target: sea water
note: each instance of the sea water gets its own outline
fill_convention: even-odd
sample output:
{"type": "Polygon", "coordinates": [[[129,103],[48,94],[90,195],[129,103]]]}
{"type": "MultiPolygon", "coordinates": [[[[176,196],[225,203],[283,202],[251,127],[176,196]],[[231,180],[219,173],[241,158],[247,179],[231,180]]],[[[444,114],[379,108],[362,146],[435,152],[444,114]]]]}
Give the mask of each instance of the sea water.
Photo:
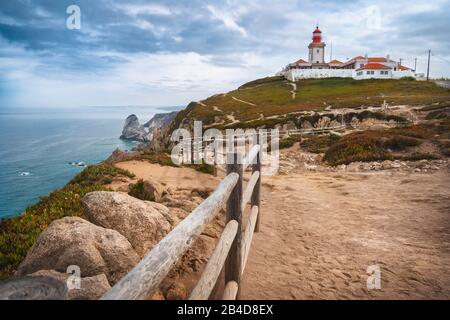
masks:
{"type": "Polygon", "coordinates": [[[39,198],[58,188],[62,187],[78,173],[84,169],[85,165],[94,164],[106,159],[117,147],[127,151],[134,147],[135,143],[119,139],[125,119],[130,114],[136,114],[142,123],[148,121],[155,113],[172,111],[180,108],[120,107],[97,107],[70,109],[53,109],[31,108],[27,109],[7,108],[0,107],[0,219],[21,214],[25,208],[37,202],[39,198]]]}

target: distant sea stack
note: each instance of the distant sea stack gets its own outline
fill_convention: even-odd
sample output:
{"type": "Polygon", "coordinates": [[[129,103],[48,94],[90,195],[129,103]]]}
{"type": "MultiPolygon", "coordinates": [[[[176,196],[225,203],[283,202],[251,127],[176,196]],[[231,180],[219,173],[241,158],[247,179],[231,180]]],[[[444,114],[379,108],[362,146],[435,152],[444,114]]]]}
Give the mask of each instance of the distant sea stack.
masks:
{"type": "Polygon", "coordinates": [[[141,125],[137,116],[133,114],[127,117],[122,132],[120,139],[137,141],[147,143],[152,140],[154,131],[163,127],[169,123],[174,119],[178,112],[176,111],[174,112],[157,114],[156,113],[152,119],[143,125],[141,125]]]}
{"type": "Polygon", "coordinates": [[[144,126],[140,125],[138,117],[136,115],[132,114],[132,115],[128,116],[126,120],[125,121],[124,127],[122,131],[121,139],[129,140],[133,140],[142,142],[146,142],[149,141],[148,137],[149,133],[145,130],[144,126]]]}

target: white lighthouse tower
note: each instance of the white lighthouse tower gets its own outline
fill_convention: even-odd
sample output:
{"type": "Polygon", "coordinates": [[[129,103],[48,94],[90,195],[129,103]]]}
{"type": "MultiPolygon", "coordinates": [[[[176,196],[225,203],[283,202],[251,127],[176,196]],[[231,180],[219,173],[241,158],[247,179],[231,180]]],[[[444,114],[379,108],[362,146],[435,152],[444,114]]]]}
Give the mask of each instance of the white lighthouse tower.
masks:
{"type": "Polygon", "coordinates": [[[322,42],[322,33],[318,26],[317,26],[313,33],[312,42],[308,45],[309,51],[309,63],[313,64],[312,65],[312,68],[327,68],[327,65],[325,63],[325,46],[326,46],[324,42],[322,42]]]}

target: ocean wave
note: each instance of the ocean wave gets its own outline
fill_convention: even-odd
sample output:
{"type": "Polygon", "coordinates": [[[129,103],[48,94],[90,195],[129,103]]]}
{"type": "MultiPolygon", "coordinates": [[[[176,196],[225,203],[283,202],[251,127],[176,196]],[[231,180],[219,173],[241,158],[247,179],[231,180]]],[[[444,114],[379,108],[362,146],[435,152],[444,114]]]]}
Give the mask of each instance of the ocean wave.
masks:
{"type": "Polygon", "coordinates": [[[69,162],[69,166],[70,165],[78,167],[87,167],[87,164],[85,162],[81,161],[77,162],[69,162]]]}

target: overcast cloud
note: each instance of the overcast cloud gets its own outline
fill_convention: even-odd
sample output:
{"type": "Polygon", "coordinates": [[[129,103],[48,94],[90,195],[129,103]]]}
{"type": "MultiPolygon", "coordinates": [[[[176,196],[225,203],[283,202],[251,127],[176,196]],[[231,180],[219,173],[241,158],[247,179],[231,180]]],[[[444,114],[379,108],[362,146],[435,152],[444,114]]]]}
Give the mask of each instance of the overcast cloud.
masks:
{"type": "Polygon", "coordinates": [[[403,65],[414,67],[414,57],[418,59],[418,71],[426,72],[427,49],[433,50],[431,73],[434,77],[450,77],[450,0],[382,1],[366,1],[222,0],[218,1],[196,0],[183,1],[95,0],[0,0],[0,107],[56,107],[138,105],[185,105],[189,102],[232,89],[247,81],[274,74],[288,63],[307,56],[307,46],[316,23],[320,24],[327,47],[328,60],[332,42],[333,58],[343,61],[358,55],[384,56],[389,53],[393,59],[403,58],[403,65]],[[68,30],[66,26],[66,7],[74,4],[81,8],[81,30],[68,30]]]}

